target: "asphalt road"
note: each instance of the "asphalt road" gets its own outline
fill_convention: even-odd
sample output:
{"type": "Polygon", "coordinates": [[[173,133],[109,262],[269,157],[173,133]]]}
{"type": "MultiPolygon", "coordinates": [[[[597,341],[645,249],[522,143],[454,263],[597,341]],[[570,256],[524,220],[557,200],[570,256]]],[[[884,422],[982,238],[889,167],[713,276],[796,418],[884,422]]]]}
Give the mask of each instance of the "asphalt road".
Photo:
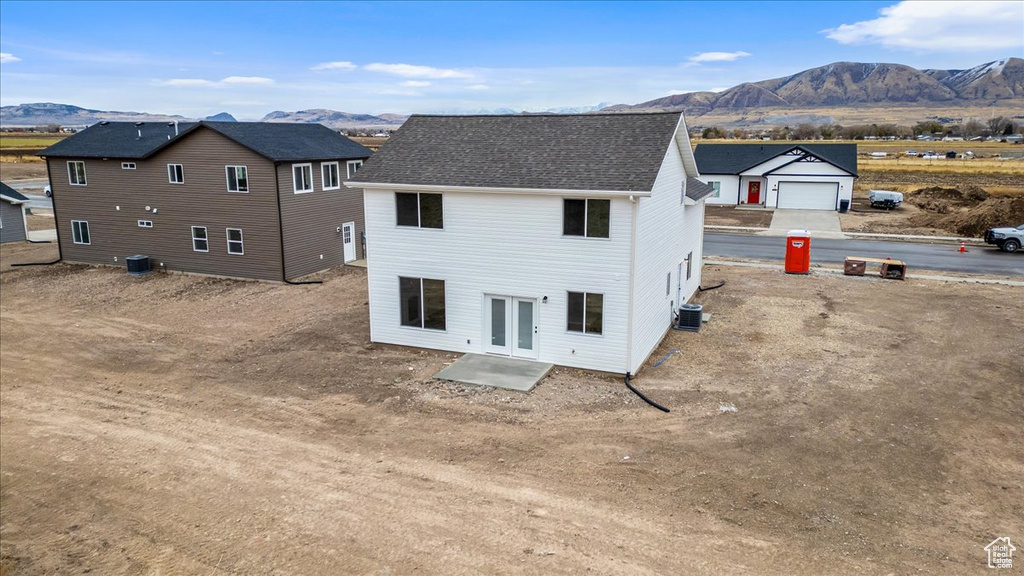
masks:
{"type": "MultiPolygon", "coordinates": [[[[1010,254],[1002,252],[994,247],[968,246],[968,253],[959,253],[957,246],[949,244],[931,244],[885,241],[821,239],[811,239],[811,263],[842,263],[848,255],[883,258],[889,257],[906,262],[910,271],[923,270],[1024,277],[1024,251],[1010,254]]],[[[737,234],[705,233],[704,252],[706,259],[718,256],[783,261],[785,256],[785,237],[737,234]]]]}
{"type": "Polygon", "coordinates": [[[29,198],[28,207],[33,209],[52,210],[52,203],[50,198],[46,197],[43,193],[43,188],[47,183],[47,179],[29,179],[27,180],[13,181],[7,184],[29,198]]]}

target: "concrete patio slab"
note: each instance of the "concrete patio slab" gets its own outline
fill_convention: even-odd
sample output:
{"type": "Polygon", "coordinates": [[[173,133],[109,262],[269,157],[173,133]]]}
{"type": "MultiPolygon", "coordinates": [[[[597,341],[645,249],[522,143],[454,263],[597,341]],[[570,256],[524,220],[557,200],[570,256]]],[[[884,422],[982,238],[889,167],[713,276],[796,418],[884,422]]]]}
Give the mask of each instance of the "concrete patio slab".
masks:
{"type": "Polygon", "coordinates": [[[776,209],[773,215],[772,221],[768,230],[759,234],[769,236],[786,236],[789,231],[801,229],[810,231],[812,238],[823,238],[846,239],[842,231],[838,212],[821,210],[804,210],[776,209]]]}
{"type": "Polygon", "coordinates": [[[554,364],[497,356],[474,354],[466,354],[461,358],[436,374],[433,378],[475,385],[488,386],[525,392],[532,390],[537,383],[544,378],[553,367],[554,364]]]}

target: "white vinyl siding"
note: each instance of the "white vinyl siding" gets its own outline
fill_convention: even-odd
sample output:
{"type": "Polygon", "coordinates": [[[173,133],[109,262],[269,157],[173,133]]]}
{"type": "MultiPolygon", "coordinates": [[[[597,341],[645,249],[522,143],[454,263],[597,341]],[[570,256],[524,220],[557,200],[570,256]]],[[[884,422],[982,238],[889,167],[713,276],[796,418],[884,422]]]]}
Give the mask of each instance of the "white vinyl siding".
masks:
{"type": "Polygon", "coordinates": [[[631,205],[627,197],[610,200],[611,239],[600,242],[562,235],[562,198],[556,196],[444,192],[444,234],[425,234],[418,228],[395,226],[395,191],[367,189],[364,194],[368,237],[373,239],[368,275],[372,341],[452,351],[480,353],[484,351],[483,314],[486,293],[536,299],[538,314],[537,348],[540,361],[622,373],[626,371],[631,205]],[[398,277],[445,278],[446,331],[414,330],[400,325],[398,277]],[[603,295],[602,336],[566,331],[567,300],[569,291],[603,295]],[[431,254],[458,254],[458,257],[425,257],[431,254]]]}
{"type": "Polygon", "coordinates": [[[183,164],[167,164],[168,172],[168,179],[170,184],[184,184],[184,179],[183,164]]]}
{"type": "Polygon", "coordinates": [[[86,170],[84,161],[68,161],[67,163],[69,179],[69,184],[75,186],[87,186],[86,174],[86,170]]]}
{"type": "Polygon", "coordinates": [[[225,166],[227,189],[229,192],[242,193],[248,193],[249,189],[248,184],[248,172],[246,166],[225,166]]]}
{"type": "MultiPolygon", "coordinates": [[[[740,194],[738,189],[740,177],[733,175],[701,175],[700,180],[716,189],[716,194],[710,196],[706,198],[706,203],[710,205],[737,205],[739,202],[740,194]]],[[[746,190],[743,190],[744,198],[745,199],[746,190]]]]}
{"type": "Polygon", "coordinates": [[[296,164],[292,165],[293,181],[293,189],[296,194],[313,192],[312,168],[312,164],[307,163],[305,164],[296,164]]]}
{"type": "Polygon", "coordinates": [[[339,162],[321,163],[322,183],[322,190],[335,190],[340,188],[339,162]]]}

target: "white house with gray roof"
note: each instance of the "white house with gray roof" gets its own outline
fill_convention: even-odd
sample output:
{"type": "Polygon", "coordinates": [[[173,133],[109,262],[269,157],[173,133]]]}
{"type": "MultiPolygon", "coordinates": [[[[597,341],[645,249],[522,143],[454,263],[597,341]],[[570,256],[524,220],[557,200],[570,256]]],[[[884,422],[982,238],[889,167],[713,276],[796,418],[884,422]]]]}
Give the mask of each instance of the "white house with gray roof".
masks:
{"type": "Polygon", "coordinates": [[[645,114],[474,116],[412,116],[346,185],[363,189],[366,220],[371,341],[460,352],[495,354],[618,373],[636,372],[667,333],[677,308],[692,297],[700,282],[705,198],[712,190],[697,180],[697,168],[681,113],[645,114]]]}
{"type": "Polygon", "coordinates": [[[708,204],[731,205],[772,208],[822,210],[839,210],[843,201],[850,202],[857,173],[856,144],[755,144],[701,143],[696,147],[695,156],[702,180],[716,190],[707,200],[708,204]]]}

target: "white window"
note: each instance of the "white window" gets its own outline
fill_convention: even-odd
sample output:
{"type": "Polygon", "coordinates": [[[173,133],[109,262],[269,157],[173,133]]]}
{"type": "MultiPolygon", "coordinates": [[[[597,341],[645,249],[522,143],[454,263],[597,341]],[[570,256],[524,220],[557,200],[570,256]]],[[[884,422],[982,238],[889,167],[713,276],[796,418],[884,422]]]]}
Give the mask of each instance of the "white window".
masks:
{"type": "Polygon", "coordinates": [[[168,164],[168,173],[169,183],[176,184],[184,184],[183,165],[179,164],[168,164]]]}
{"type": "Polygon", "coordinates": [[[351,160],[347,162],[347,178],[352,178],[363,164],[363,160],[351,160]]]}
{"type": "Polygon", "coordinates": [[[137,222],[139,227],[142,228],[152,228],[153,226],[153,222],[149,220],[138,220],[137,222]]]}
{"type": "Polygon", "coordinates": [[[564,199],[563,208],[563,236],[582,236],[590,238],[610,238],[610,200],[602,199],[564,199]]]}
{"type": "Polygon", "coordinates": [[[235,254],[240,255],[244,254],[243,238],[242,229],[228,228],[226,229],[227,239],[227,250],[229,254],[235,254]]]}
{"type": "Polygon", "coordinates": [[[710,196],[713,198],[719,198],[721,191],[721,181],[710,181],[707,185],[714,189],[714,193],[710,196]]]}
{"type": "Polygon", "coordinates": [[[122,162],[121,165],[121,169],[124,170],[136,170],[136,163],[134,162],[122,162]]]}
{"type": "Polygon", "coordinates": [[[67,161],[69,180],[70,185],[82,186],[87,186],[85,165],[84,161],[67,161]]]}
{"type": "Polygon", "coordinates": [[[399,277],[401,325],[405,326],[438,330],[446,330],[445,280],[405,277],[399,277]]]}
{"type": "Polygon", "coordinates": [[[192,236],[193,250],[197,252],[208,252],[209,250],[207,228],[203,226],[191,226],[192,236]]]}
{"type": "Polygon", "coordinates": [[[227,189],[229,192],[248,193],[248,189],[247,166],[226,166],[227,189]]]}
{"type": "Polygon", "coordinates": [[[328,190],[339,189],[340,185],[339,162],[333,162],[329,163],[321,163],[322,173],[322,190],[328,190]]]}
{"type": "Polygon", "coordinates": [[[567,321],[567,330],[573,332],[580,332],[588,334],[603,334],[603,295],[599,294],[579,292],[568,292],[567,321]]]}
{"type": "Polygon", "coordinates": [[[443,199],[442,194],[430,193],[396,193],[396,222],[398,226],[443,229],[443,199]]]}
{"type": "Polygon", "coordinates": [[[686,261],[686,279],[688,282],[691,278],[692,268],[692,261],[693,255],[692,251],[687,254],[686,261]]]}
{"type": "Polygon", "coordinates": [[[85,221],[72,220],[73,243],[87,245],[91,244],[91,240],[89,228],[89,223],[85,221]]]}
{"type": "Polygon", "coordinates": [[[294,190],[295,194],[313,192],[312,169],[312,164],[293,164],[293,178],[294,190]]]}

